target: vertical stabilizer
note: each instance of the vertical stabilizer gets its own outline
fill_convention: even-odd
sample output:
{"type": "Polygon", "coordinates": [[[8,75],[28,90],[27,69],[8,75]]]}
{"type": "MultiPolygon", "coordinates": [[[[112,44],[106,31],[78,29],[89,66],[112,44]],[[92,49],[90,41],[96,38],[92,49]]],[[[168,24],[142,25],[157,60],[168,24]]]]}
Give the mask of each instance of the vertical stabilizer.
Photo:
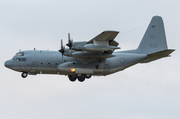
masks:
{"type": "Polygon", "coordinates": [[[167,48],[167,45],[165,33],[163,21],[161,17],[159,16],[154,16],[151,21],[146,31],[138,48],[137,51],[141,53],[149,54],[164,50],[168,49],[167,48]]]}

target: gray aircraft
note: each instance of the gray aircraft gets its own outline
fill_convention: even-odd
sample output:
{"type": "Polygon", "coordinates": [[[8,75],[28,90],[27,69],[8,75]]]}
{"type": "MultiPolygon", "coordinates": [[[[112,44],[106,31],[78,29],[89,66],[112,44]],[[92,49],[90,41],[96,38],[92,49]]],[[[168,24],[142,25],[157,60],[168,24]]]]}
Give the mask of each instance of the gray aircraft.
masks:
{"type": "Polygon", "coordinates": [[[25,79],[28,75],[45,74],[50,74],[67,75],[70,81],[75,81],[77,78],[81,83],[87,78],[91,78],[92,75],[97,76],[105,76],[125,69],[138,63],[147,63],[164,57],[168,57],[174,50],[168,49],[166,39],[163,21],[160,16],[154,16],[151,21],[137,49],[124,51],[120,51],[114,52],[114,50],[119,49],[118,44],[114,39],[119,32],[115,31],[105,31],[95,37],[87,42],[74,42],[70,38],[70,34],[68,34],[69,41],[66,45],[70,48],[66,48],[64,47],[61,39],[61,49],[58,51],[31,50],[25,51],[21,51],[15,54],[15,56],[11,59],[6,61],[4,65],[6,67],[19,72],[22,72],[21,76],[25,79]]]}

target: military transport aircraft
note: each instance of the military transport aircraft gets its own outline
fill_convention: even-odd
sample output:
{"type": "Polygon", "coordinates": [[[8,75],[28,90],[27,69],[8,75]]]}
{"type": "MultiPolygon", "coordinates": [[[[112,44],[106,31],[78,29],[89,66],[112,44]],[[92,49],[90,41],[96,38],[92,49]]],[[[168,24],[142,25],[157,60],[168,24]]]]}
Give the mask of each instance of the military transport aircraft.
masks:
{"type": "Polygon", "coordinates": [[[116,72],[121,71],[129,67],[138,63],[147,63],[164,57],[168,57],[174,50],[167,48],[167,45],[165,33],[163,21],[160,16],[154,16],[151,21],[137,49],[125,51],[114,52],[114,50],[119,49],[118,44],[114,39],[119,32],[115,31],[105,31],[101,33],[89,41],[87,42],[74,42],[70,38],[70,34],[68,34],[69,41],[66,45],[70,48],[65,48],[61,39],[61,48],[59,51],[55,51],[33,50],[21,51],[15,54],[15,56],[11,59],[6,61],[4,65],[6,67],[19,72],[22,72],[22,77],[25,78],[29,75],[44,74],[50,74],[67,75],[70,81],[75,81],[77,78],[81,83],[87,78],[91,78],[92,75],[97,76],[105,76],[116,72]]]}

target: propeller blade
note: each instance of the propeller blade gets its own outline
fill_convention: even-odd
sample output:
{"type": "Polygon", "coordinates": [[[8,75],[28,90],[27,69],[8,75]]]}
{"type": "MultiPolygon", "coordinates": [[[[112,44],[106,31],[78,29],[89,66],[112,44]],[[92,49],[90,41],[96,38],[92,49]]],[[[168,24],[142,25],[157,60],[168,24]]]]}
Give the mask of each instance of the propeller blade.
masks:
{"type": "Polygon", "coordinates": [[[65,46],[63,46],[63,40],[61,38],[61,49],[58,51],[61,52],[62,56],[62,60],[63,58],[63,57],[65,50],[65,46]]]}
{"type": "Polygon", "coordinates": [[[71,40],[70,35],[70,33],[68,33],[68,43],[66,44],[69,48],[70,51],[72,48],[72,46],[73,40],[71,40]]]}
{"type": "Polygon", "coordinates": [[[63,40],[61,38],[61,50],[63,47],[63,40]]]}
{"type": "Polygon", "coordinates": [[[68,33],[68,39],[70,43],[70,33],[68,33]]]}

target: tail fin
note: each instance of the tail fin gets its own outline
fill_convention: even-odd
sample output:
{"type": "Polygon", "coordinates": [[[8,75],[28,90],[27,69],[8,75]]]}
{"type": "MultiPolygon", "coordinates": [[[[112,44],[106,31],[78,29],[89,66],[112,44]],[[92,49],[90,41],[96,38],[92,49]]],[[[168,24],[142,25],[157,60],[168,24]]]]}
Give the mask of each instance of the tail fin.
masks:
{"type": "Polygon", "coordinates": [[[161,17],[159,16],[154,16],[151,21],[146,31],[138,48],[137,49],[138,52],[142,53],[149,54],[157,52],[164,50],[165,50],[167,49],[167,45],[165,33],[163,21],[161,17]]]}

